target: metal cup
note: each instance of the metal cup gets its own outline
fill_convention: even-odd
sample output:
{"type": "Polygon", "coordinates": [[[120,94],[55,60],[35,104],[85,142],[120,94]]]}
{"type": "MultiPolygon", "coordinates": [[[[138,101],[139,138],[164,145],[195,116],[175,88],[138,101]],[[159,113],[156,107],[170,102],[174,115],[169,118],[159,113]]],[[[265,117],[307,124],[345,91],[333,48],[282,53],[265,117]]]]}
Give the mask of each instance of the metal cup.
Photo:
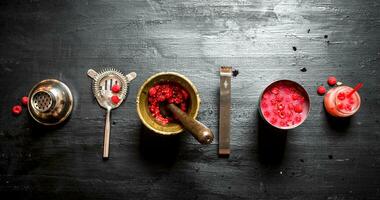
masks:
{"type": "Polygon", "coordinates": [[[264,89],[259,98],[259,102],[258,109],[261,116],[264,121],[265,121],[271,126],[281,130],[288,130],[293,129],[297,127],[303,123],[307,118],[309,114],[311,107],[310,99],[308,94],[306,90],[298,83],[294,81],[290,80],[282,79],[284,80],[280,80],[274,81],[271,83],[264,89]],[[301,94],[305,99],[306,104],[307,102],[307,109],[306,116],[300,123],[285,127],[276,126],[271,124],[264,116],[261,109],[261,104],[262,98],[265,92],[270,89],[273,85],[280,83],[278,82],[283,82],[287,84],[291,84],[295,86],[301,93],[301,94]]]}
{"type": "Polygon", "coordinates": [[[71,113],[73,108],[73,98],[72,94],[70,90],[65,84],[58,80],[52,79],[46,79],[36,84],[31,90],[29,94],[28,110],[31,116],[34,120],[40,124],[48,126],[52,126],[57,125],[65,121],[71,113]]]}

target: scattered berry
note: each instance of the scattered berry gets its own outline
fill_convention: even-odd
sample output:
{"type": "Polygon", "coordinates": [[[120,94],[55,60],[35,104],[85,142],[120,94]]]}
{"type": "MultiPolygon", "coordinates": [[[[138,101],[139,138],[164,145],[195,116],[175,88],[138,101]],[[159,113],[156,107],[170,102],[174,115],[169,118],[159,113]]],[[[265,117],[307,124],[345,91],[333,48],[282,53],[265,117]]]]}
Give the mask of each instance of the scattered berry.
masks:
{"type": "Polygon", "coordinates": [[[113,104],[118,104],[120,102],[120,98],[118,96],[114,95],[111,97],[111,99],[113,104]]]}
{"type": "Polygon", "coordinates": [[[119,86],[121,85],[114,85],[112,86],[112,90],[115,94],[116,93],[120,92],[121,87],[119,86]]]}
{"type": "Polygon", "coordinates": [[[334,86],[337,82],[337,81],[336,77],[332,76],[328,77],[328,80],[327,81],[330,86],[334,86]]]}
{"type": "Polygon", "coordinates": [[[324,95],[326,92],[326,88],[325,87],[321,85],[321,87],[320,85],[317,89],[317,93],[320,95],[324,95]]]}
{"type": "Polygon", "coordinates": [[[12,107],[12,113],[16,116],[20,115],[22,111],[22,107],[20,105],[16,105],[12,107]]]}
{"type": "Polygon", "coordinates": [[[22,97],[21,101],[24,106],[27,106],[28,104],[28,100],[29,100],[27,96],[23,96],[25,97],[22,97]]]}

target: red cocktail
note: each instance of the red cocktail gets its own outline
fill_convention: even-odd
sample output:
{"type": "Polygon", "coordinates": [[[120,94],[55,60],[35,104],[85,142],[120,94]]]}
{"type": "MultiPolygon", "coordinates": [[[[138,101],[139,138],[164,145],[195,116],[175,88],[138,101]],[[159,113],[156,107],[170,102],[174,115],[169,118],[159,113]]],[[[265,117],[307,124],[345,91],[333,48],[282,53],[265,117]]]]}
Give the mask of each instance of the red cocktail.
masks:
{"type": "Polygon", "coordinates": [[[272,83],[265,89],[260,99],[260,108],[259,110],[261,115],[268,123],[277,128],[282,129],[291,129],[296,127],[303,123],[307,117],[310,109],[310,102],[309,97],[306,91],[302,86],[297,83],[293,81],[287,80],[281,80],[272,83]]]}
{"type": "Polygon", "coordinates": [[[350,95],[350,94],[353,90],[353,88],[346,86],[341,86],[330,89],[324,97],[324,105],[327,112],[331,115],[335,117],[347,117],[351,116],[356,113],[359,109],[360,108],[361,100],[359,95],[356,91],[350,95]]]}

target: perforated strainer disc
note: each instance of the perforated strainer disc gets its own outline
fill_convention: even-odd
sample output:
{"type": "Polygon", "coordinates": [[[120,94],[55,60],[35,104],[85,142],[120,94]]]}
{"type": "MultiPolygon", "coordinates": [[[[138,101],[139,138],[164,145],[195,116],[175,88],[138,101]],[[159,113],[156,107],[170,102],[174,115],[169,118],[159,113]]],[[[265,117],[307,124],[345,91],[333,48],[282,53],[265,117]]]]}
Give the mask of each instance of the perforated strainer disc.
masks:
{"type": "Polygon", "coordinates": [[[41,112],[45,112],[46,111],[52,106],[53,102],[51,95],[48,92],[42,91],[35,93],[32,98],[32,105],[33,107],[41,112]]]}

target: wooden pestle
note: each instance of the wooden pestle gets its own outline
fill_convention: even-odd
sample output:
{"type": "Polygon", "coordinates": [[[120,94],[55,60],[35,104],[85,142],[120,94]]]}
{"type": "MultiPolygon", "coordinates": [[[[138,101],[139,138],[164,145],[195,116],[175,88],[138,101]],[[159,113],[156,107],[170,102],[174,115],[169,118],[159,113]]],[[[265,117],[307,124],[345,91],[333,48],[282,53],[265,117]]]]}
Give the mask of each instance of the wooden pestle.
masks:
{"type": "Polygon", "coordinates": [[[194,119],[184,112],[174,104],[168,104],[167,107],[178,119],[182,124],[185,128],[187,130],[202,144],[209,144],[213,141],[214,137],[214,136],[210,129],[200,122],[194,119]]]}

